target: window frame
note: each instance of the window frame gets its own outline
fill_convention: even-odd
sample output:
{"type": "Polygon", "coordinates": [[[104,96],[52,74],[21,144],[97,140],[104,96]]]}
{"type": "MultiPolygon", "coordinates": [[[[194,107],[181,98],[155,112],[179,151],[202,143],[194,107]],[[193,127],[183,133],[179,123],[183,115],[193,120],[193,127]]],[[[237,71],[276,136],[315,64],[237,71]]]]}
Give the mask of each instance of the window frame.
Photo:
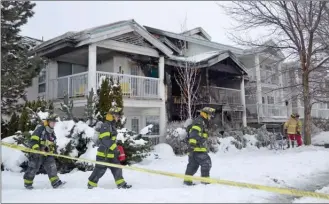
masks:
{"type": "Polygon", "coordinates": [[[145,116],[145,126],[149,126],[147,125],[153,124],[153,126],[152,130],[151,135],[160,135],[160,116],[156,115],[149,115],[145,116]],[[155,129],[157,131],[154,131],[154,127],[155,129]]]}

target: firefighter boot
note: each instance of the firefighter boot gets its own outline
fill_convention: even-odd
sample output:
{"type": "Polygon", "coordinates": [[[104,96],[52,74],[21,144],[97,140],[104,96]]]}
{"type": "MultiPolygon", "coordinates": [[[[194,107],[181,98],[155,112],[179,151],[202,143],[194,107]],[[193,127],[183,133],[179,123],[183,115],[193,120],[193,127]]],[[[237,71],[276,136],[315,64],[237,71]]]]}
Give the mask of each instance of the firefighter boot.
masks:
{"type": "Polygon", "coordinates": [[[118,189],[128,189],[132,187],[133,186],[126,183],[122,184],[124,185],[120,185],[119,184],[118,189]]]}
{"type": "Polygon", "coordinates": [[[24,184],[24,186],[25,188],[30,190],[34,188],[33,187],[32,184],[24,184]]]}
{"type": "Polygon", "coordinates": [[[184,183],[183,184],[188,186],[192,186],[197,185],[191,181],[184,181],[184,183]]]}
{"type": "Polygon", "coordinates": [[[292,148],[294,148],[294,143],[295,143],[293,139],[292,144],[292,148]]]}

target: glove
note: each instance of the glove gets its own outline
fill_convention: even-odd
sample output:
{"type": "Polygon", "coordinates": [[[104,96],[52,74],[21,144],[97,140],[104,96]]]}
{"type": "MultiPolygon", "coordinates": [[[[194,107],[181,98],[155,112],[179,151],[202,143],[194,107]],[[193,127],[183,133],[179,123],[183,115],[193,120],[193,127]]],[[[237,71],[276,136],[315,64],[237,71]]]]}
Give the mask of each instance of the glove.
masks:
{"type": "Polygon", "coordinates": [[[297,135],[301,135],[299,131],[297,131],[297,135]]]}

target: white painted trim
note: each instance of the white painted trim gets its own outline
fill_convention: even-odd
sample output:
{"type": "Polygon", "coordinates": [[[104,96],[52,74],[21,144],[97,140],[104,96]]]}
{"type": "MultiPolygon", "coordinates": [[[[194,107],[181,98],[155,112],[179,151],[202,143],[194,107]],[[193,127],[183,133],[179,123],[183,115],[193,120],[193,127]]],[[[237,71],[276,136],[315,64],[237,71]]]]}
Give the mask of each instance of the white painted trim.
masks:
{"type": "Polygon", "coordinates": [[[88,93],[92,88],[94,92],[95,93],[97,89],[96,78],[97,60],[97,49],[96,45],[92,44],[88,46],[88,93]]]}
{"type": "Polygon", "coordinates": [[[260,107],[262,103],[262,91],[261,82],[260,67],[259,56],[257,53],[254,58],[255,67],[256,75],[256,89],[257,105],[257,113],[258,117],[262,117],[262,109],[260,107]]]}
{"type": "Polygon", "coordinates": [[[149,30],[150,33],[154,33],[177,39],[183,40],[201,45],[214,48],[221,50],[229,50],[237,54],[244,54],[242,49],[236,48],[232,46],[229,46],[213,42],[212,41],[202,40],[196,38],[185,36],[178,34],[173,33],[166,31],[161,30],[154,28],[145,26],[147,30],[149,30]]]}
{"type": "Polygon", "coordinates": [[[83,45],[94,43],[112,38],[118,36],[134,31],[134,30],[131,26],[127,25],[126,26],[117,28],[104,32],[99,33],[92,35],[87,39],[82,41],[75,46],[78,47],[79,47],[83,45]]]}
{"type": "Polygon", "coordinates": [[[161,42],[157,39],[155,38],[148,32],[142,28],[137,23],[132,25],[136,31],[137,32],[143,37],[156,47],[166,54],[168,56],[172,55],[173,53],[174,52],[167,47],[161,42]]]}
{"type": "Polygon", "coordinates": [[[242,123],[243,127],[246,127],[247,125],[246,107],[245,96],[245,89],[244,76],[242,76],[240,87],[241,99],[241,103],[243,107],[242,116],[242,123]]]}
{"type": "Polygon", "coordinates": [[[155,50],[155,49],[138,46],[125,43],[119,42],[112,40],[105,40],[107,41],[103,41],[95,43],[96,46],[108,49],[110,49],[124,52],[138,54],[155,57],[159,57],[158,51],[155,50]]]}

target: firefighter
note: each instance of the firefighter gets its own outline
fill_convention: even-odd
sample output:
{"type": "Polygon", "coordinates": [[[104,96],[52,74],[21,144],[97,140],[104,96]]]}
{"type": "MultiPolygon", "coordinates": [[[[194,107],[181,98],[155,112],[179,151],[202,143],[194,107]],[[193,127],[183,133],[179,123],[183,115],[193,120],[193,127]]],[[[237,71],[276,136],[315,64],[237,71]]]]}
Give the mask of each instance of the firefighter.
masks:
{"type": "MultiPolygon", "coordinates": [[[[187,129],[188,135],[187,142],[188,140],[189,149],[188,162],[186,170],[185,175],[193,176],[197,171],[200,165],[201,167],[201,177],[210,177],[210,170],[212,166],[211,159],[207,152],[206,142],[207,142],[208,135],[209,121],[214,117],[215,113],[215,109],[208,107],[204,107],[200,112],[200,114],[192,123],[187,129]]],[[[185,185],[194,185],[191,179],[185,179],[184,182],[185,185]]],[[[207,183],[202,182],[206,185],[207,183]]]]}
{"type": "Polygon", "coordinates": [[[286,121],[284,125],[285,133],[287,135],[288,141],[288,148],[290,148],[290,142],[292,146],[293,147],[294,147],[294,143],[295,137],[297,133],[298,124],[298,120],[296,119],[296,115],[300,116],[298,114],[292,113],[288,121],[286,121]]]}
{"type": "MultiPolygon", "coordinates": [[[[96,157],[96,161],[107,162],[109,163],[120,164],[118,158],[120,154],[117,145],[116,141],[117,131],[115,127],[115,122],[119,121],[121,108],[111,108],[106,116],[106,120],[101,126],[98,139],[99,139],[99,145],[96,157]]],[[[118,188],[131,188],[132,186],[127,184],[124,179],[122,175],[122,168],[109,167],[102,165],[96,164],[94,169],[92,173],[89,178],[88,184],[87,185],[89,189],[96,187],[99,180],[105,173],[108,167],[110,169],[114,178],[116,184],[118,188]]]]}
{"type": "MultiPolygon", "coordinates": [[[[29,157],[28,168],[23,177],[24,179],[24,184],[25,188],[29,189],[33,189],[33,186],[32,186],[34,178],[40,167],[42,165],[47,173],[50,181],[53,188],[57,188],[65,183],[60,180],[57,174],[57,169],[54,157],[52,156],[43,156],[45,155],[31,153],[29,157]]],[[[32,149],[52,153],[57,153],[56,146],[56,137],[54,131],[54,127],[58,116],[55,114],[50,114],[48,118],[44,122],[44,124],[38,127],[33,133],[30,139],[30,145],[32,149]]]]}
{"type": "Polygon", "coordinates": [[[299,121],[299,117],[300,117],[298,113],[296,114],[295,115],[297,121],[297,125],[295,138],[297,142],[298,147],[302,146],[302,142],[303,144],[302,139],[301,131],[302,129],[302,123],[300,119],[299,121]]]}

